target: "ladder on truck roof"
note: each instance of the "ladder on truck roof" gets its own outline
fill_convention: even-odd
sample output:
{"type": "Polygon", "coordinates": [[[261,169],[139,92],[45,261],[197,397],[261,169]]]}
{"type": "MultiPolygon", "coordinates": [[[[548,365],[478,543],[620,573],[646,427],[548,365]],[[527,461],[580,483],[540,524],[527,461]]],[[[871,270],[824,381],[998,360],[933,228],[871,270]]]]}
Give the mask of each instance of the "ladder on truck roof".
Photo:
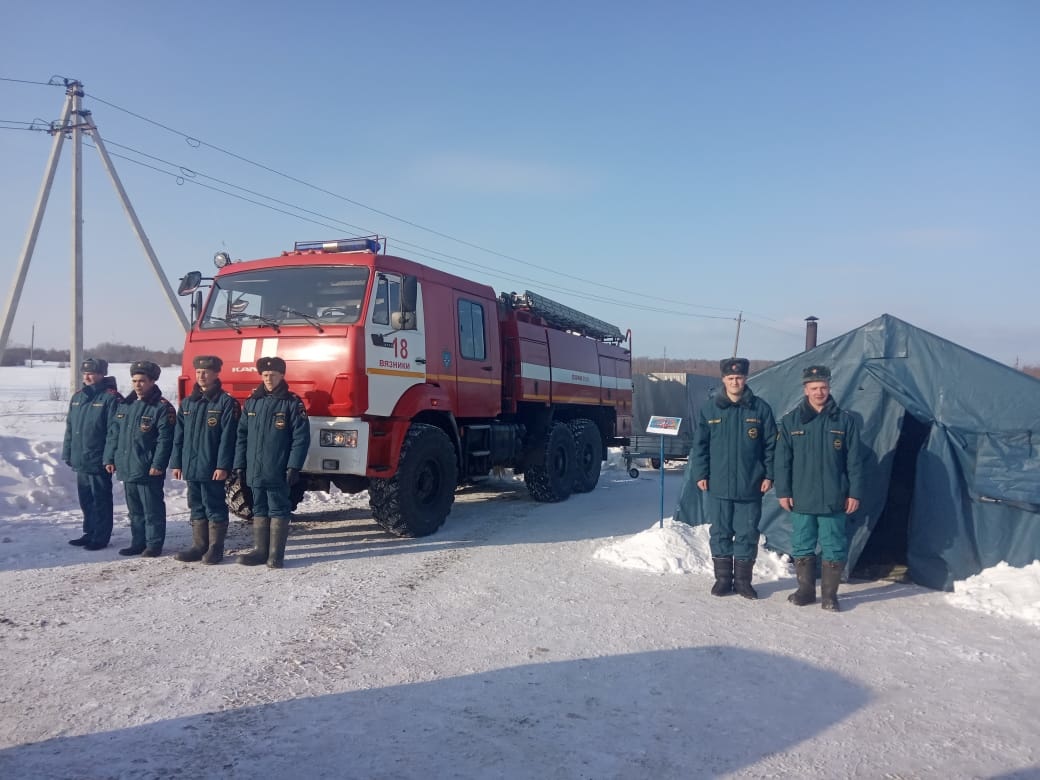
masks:
{"type": "Polygon", "coordinates": [[[551,325],[605,342],[621,343],[626,339],[618,327],[530,291],[526,291],[522,294],[516,293],[507,294],[503,292],[502,297],[512,308],[525,310],[541,318],[551,325]]]}

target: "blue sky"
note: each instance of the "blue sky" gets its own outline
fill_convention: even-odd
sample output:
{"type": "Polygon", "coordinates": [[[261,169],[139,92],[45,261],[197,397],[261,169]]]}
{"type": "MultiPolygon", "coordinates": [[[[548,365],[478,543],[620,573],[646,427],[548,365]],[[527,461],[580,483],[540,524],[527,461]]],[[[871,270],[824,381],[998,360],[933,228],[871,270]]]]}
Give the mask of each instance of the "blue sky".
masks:
{"type": "MultiPolygon", "coordinates": [[[[293,2],[31,3],[7,4],[0,34],[0,77],[45,82],[54,74],[82,80],[91,112],[171,284],[188,269],[210,270],[212,253],[226,248],[235,258],[271,256],[302,240],[376,232],[389,237],[392,252],[508,290],[532,289],[632,331],[636,355],[715,358],[731,355],[741,310],[740,354],[778,360],[802,349],[805,316],[819,316],[821,340],[839,335],[887,312],[1006,363],[1040,363],[1036,300],[1039,273],[1040,4],[1030,2],[552,3],[293,2]],[[308,221],[207,189],[198,182],[247,196],[237,186],[324,216],[308,221]],[[273,174],[232,155],[262,164],[312,186],[273,174]]],[[[93,148],[84,148],[86,345],[111,339],[165,349],[183,339],[93,148]]],[[[71,334],[70,143],[66,145],[11,341],[27,344],[33,322],[41,346],[67,346],[71,334]]],[[[0,281],[11,284],[52,142],[44,133],[0,129],[0,281]]],[[[65,97],[60,88],[0,81],[0,120],[56,119],[65,97]]]]}

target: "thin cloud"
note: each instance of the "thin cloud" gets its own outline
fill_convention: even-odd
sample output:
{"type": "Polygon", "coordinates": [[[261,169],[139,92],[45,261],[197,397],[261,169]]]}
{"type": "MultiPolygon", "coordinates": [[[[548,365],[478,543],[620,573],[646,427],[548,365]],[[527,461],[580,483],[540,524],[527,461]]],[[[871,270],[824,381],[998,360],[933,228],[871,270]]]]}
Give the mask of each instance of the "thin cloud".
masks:
{"type": "Polygon", "coordinates": [[[884,233],[882,237],[887,242],[897,246],[919,249],[958,249],[977,245],[981,236],[977,231],[957,228],[927,227],[923,228],[915,228],[884,233]]]}
{"type": "Polygon", "coordinates": [[[409,177],[418,184],[431,185],[463,192],[482,193],[537,195],[568,195],[588,189],[591,183],[588,176],[572,168],[537,162],[496,159],[463,154],[437,156],[418,163],[409,177]]]}

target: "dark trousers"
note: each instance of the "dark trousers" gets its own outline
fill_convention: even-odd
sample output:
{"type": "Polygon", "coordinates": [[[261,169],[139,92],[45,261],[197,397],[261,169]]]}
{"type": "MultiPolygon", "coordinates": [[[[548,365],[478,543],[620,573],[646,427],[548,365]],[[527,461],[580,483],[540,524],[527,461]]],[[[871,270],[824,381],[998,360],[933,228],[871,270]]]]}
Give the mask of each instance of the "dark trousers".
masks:
{"type": "Polygon", "coordinates": [[[283,518],[288,519],[291,514],[291,508],[288,484],[276,487],[257,487],[250,485],[253,498],[253,510],[254,516],[262,517],[283,518]]]}
{"type": "Polygon", "coordinates": [[[229,511],[226,503],[225,490],[225,481],[187,481],[187,497],[192,521],[201,520],[207,520],[214,523],[229,523],[229,511]]]}
{"type": "Polygon", "coordinates": [[[732,557],[743,560],[756,560],[759,539],[759,526],[762,504],[761,500],[739,501],[711,498],[709,502],[710,520],[710,548],[713,557],[732,557]]]}
{"type": "Polygon", "coordinates": [[[112,475],[106,472],[96,474],[76,472],[79,503],[83,514],[83,534],[88,537],[88,542],[101,545],[109,543],[113,527],[113,498],[112,475]]]}
{"type": "Polygon", "coordinates": [[[164,492],[164,476],[149,477],[145,482],[124,482],[124,487],[130,519],[132,538],[132,544],[136,546],[143,542],[150,549],[162,549],[166,532],[166,512],[164,492]]]}

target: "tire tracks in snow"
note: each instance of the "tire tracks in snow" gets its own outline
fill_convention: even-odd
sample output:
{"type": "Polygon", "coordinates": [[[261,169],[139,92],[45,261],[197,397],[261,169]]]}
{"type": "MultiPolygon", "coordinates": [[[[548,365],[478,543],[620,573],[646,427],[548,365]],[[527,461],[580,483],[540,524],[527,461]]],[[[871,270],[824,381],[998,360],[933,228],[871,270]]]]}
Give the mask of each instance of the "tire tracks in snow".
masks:
{"type": "MultiPolygon", "coordinates": [[[[485,542],[490,535],[527,514],[535,504],[518,502],[505,520],[501,513],[481,513],[480,499],[512,498],[513,486],[504,496],[498,491],[472,491],[457,502],[444,530],[423,539],[372,540],[369,556],[362,552],[330,566],[282,570],[293,578],[332,575],[320,601],[311,612],[305,628],[294,633],[275,650],[266,664],[247,679],[241,679],[224,695],[224,711],[256,706],[302,697],[319,696],[388,684],[382,672],[357,674],[360,660],[376,658],[388,637],[402,630],[408,631],[416,607],[433,582],[464,565],[472,554],[472,548],[485,542]],[[385,549],[394,544],[402,545],[397,551],[385,549]]],[[[364,522],[356,518],[345,522],[321,523],[321,529],[331,531],[364,522]]],[[[293,541],[292,528],[311,527],[304,515],[292,524],[289,542],[293,541]]]]}

